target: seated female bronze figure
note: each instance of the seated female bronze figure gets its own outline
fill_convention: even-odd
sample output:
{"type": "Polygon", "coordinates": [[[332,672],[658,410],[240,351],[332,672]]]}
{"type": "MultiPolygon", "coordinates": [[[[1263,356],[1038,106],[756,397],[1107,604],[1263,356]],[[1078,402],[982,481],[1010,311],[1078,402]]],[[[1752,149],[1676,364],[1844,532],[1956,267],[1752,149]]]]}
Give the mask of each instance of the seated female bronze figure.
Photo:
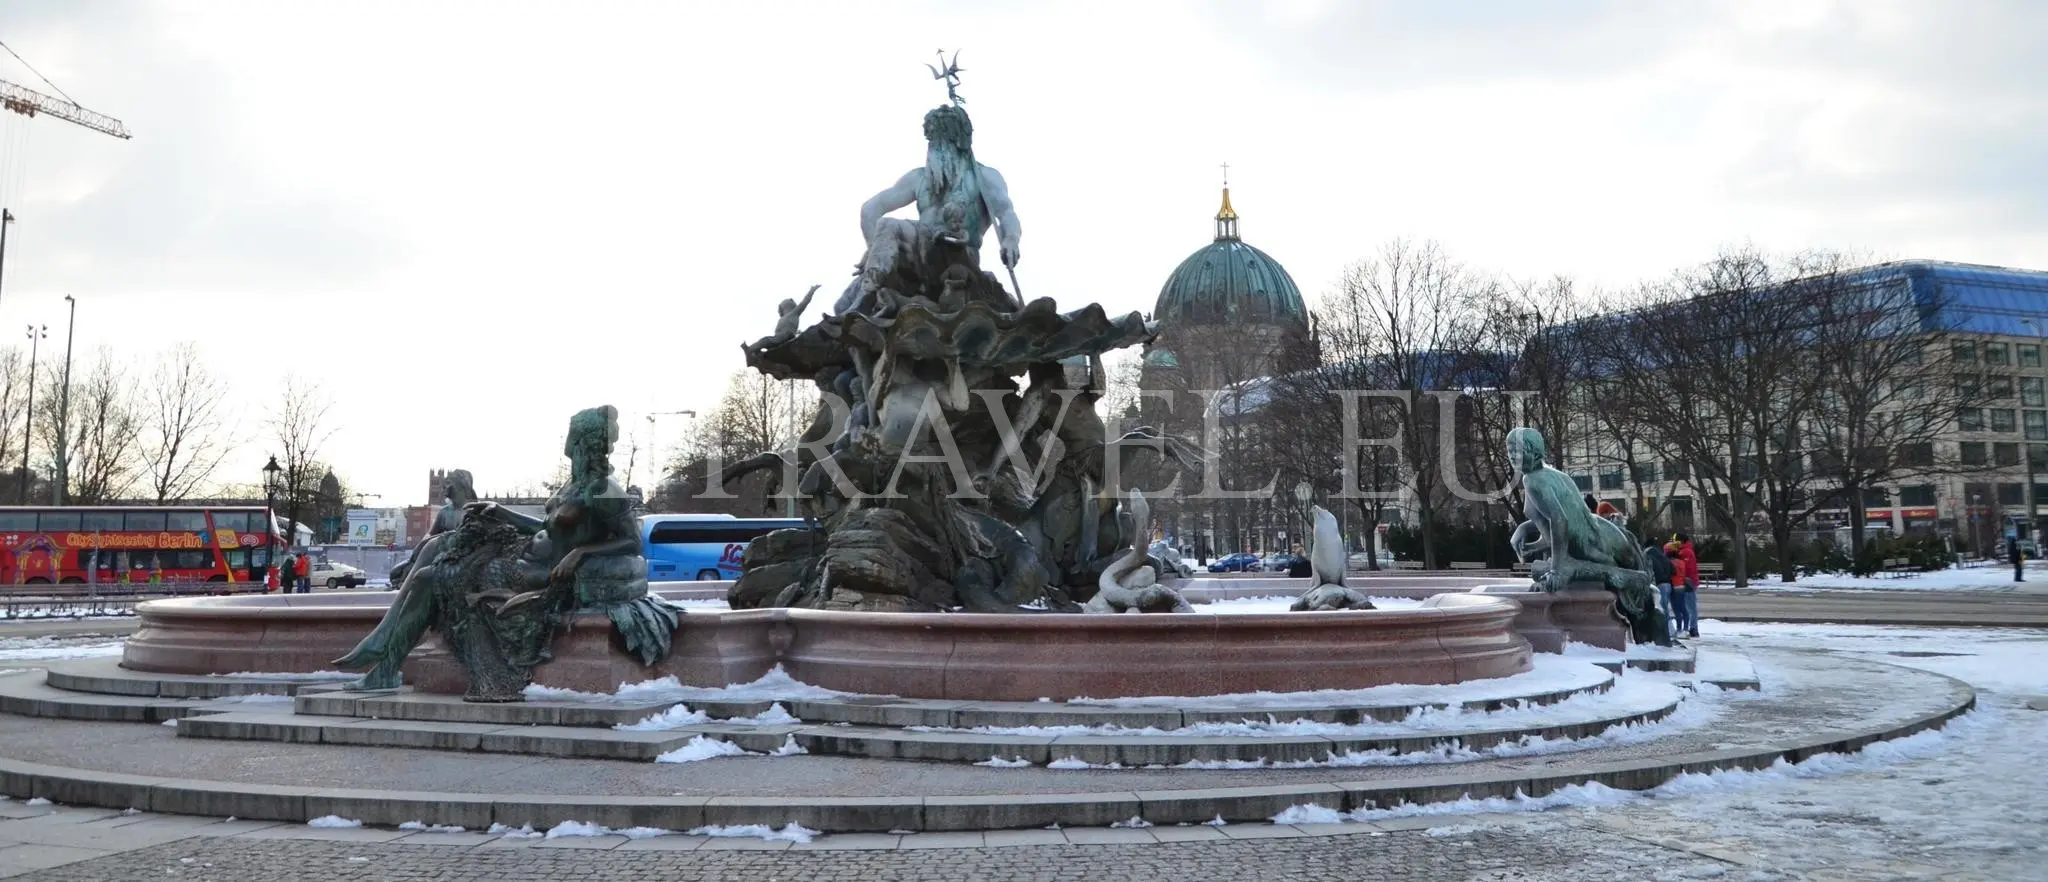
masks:
{"type": "Polygon", "coordinates": [[[447,646],[471,674],[467,701],[519,701],[535,667],[550,657],[552,639],[564,616],[573,610],[606,611],[628,647],[644,664],[653,664],[666,655],[680,611],[649,595],[631,497],[612,479],[609,455],[618,437],[617,410],[608,405],[579,412],[571,420],[565,451],[571,463],[570,479],[547,501],[543,518],[522,515],[493,502],[470,502],[453,530],[430,537],[419,549],[397,597],[379,625],[335,665],[347,669],[371,668],[356,689],[393,689],[401,684],[400,666],[430,627],[440,632],[447,646]]]}

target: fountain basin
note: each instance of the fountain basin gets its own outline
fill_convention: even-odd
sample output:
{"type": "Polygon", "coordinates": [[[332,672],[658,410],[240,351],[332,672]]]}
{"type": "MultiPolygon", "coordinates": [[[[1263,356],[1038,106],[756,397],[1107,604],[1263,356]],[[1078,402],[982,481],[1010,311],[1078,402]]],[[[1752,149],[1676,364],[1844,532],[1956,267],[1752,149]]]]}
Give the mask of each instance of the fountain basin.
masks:
{"type": "MultiPolygon", "coordinates": [[[[604,615],[575,615],[554,644],[554,658],[534,673],[539,685],[606,693],[623,684],[671,676],[688,685],[717,686],[756,679],[778,664],[799,681],[839,691],[921,698],[1020,701],[1360,688],[1396,683],[1439,684],[1506,676],[1530,670],[1530,645],[1511,627],[1521,607],[1509,598],[1470,592],[1433,596],[1417,609],[1238,615],[1031,615],[872,613],[795,609],[690,611],[681,619],[670,658],[648,667],[627,655],[604,615]]],[[[375,625],[392,599],[389,591],[161,599],[140,604],[141,627],[124,648],[123,666],[138,671],[184,674],[324,671],[375,625]]],[[[422,692],[460,694],[467,684],[464,670],[431,636],[404,666],[407,681],[422,692]]]]}

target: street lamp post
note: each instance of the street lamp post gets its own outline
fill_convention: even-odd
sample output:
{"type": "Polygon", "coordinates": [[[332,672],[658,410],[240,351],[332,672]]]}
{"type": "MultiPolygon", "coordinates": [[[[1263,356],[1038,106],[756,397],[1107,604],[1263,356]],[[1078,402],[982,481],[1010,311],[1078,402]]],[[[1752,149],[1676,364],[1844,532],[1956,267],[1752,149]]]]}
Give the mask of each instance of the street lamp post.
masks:
{"type": "Polygon", "coordinates": [[[265,493],[264,530],[264,565],[266,575],[263,581],[267,587],[267,571],[275,565],[275,521],[273,512],[276,493],[279,485],[278,476],[282,469],[272,455],[263,468],[265,493]]]}
{"type": "Polygon", "coordinates": [[[57,461],[57,477],[53,487],[53,505],[64,505],[68,488],[68,402],[73,345],[75,327],[76,299],[68,294],[63,298],[69,306],[69,316],[67,320],[67,332],[65,362],[62,378],[62,390],[60,396],[60,416],[58,428],[57,461]]]}
{"type": "Polygon", "coordinates": [[[1301,544],[1306,554],[1310,539],[1313,535],[1313,513],[1309,508],[1309,503],[1313,493],[1311,485],[1305,481],[1301,481],[1294,487],[1293,492],[1303,514],[1305,527],[1301,534],[1302,539],[1301,544]]]}
{"type": "MultiPolygon", "coordinates": [[[[31,373],[28,394],[27,418],[24,427],[20,503],[24,505],[28,504],[32,480],[32,474],[29,469],[29,455],[31,445],[35,397],[34,390],[40,339],[46,338],[47,326],[38,326],[31,324],[27,326],[27,335],[31,342],[31,373]]],[[[0,229],[4,229],[4,224],[0,224],[0,229]]]]}

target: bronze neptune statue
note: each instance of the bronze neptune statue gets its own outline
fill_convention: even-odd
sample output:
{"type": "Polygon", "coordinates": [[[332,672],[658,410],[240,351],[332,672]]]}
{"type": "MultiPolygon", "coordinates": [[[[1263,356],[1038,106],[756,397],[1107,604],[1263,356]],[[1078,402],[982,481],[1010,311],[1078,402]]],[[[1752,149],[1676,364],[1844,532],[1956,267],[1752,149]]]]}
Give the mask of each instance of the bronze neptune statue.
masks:
{"type": "Polygon", "coordinates": [[[429,628],[435,629],[471,676],[467,701],[519,701],[535,667],[550,658],[553,635],[570,611],[602,611],[609,615],[629,650],[647,665],[666,656],[680,611],[649,595],[631,497],[613,480],[609,457],[619,433],[616,408],[605,406],[581,411],[572,418],[565,447],[571,478],[547,501],[542,518],[523,515],[492,502],[469,502],[455,528],[423,542],[392,606],[378,626],[336,665],[348,669],[372,668],[356,689],[389,689],[400,685],[399,666],[429,628]]]}

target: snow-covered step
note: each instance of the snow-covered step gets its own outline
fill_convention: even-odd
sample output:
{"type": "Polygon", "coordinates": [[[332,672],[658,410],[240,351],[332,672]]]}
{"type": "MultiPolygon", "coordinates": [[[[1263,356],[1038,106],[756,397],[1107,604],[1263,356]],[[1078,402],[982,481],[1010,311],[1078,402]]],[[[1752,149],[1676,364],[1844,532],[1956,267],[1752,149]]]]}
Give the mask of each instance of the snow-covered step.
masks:
{"type": "Polygon", "coordinates": [[[336,673],[306,674],[284,673],[242,673],[226,675],[182,675],[134,671],[121,667],[117,656],[54,662],[48,666],[46,683],[54,688],[83,693],[176,698],[212,698],[252,694],[291,695],[335,689],[355,675],[336,673]]]}
{"type": "Polygon", "coordinates": [[[254,704],[279,704],[288,707],[289,699],[281,696],[245,695],[209,699],[195,698],[170,698],[74,692],[49,686],[31,672],[0,677],[0,713],[34,717],[113,722],[155,723],[190,716],[245,709],[254,704]]]}
{"type": "Polygon", "coordinates": [[[649,761],[684,746],[701,736],[722,740],[756,752],[770,752],[783,745],[796,726],[699,726],[688,730],[640,731],[553,726],[534,726],[326,717],[306,714],[249,712],[217,714],[178,720],[178,737],[289,742],[519,754],[576,758],[649,761]]]}

